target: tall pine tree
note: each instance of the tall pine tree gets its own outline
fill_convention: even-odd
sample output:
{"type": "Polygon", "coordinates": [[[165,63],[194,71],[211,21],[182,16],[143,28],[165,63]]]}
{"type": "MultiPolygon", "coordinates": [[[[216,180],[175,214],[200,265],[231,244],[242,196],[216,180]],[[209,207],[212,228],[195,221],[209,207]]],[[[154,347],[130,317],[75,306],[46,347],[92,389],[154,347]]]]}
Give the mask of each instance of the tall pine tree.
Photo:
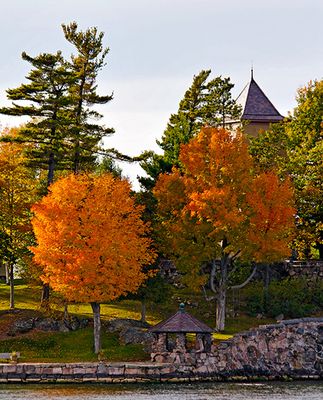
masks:
{"type": "Polygon", "coordinates": [[[27,163],[35,168],[47,170],[47,187],[53,182],[55,169],[59,167],[64,168],[64,164],[67,146],[66,135],[70,121],[68,118],[67,111],[70,106],[70,99],[68,93],[68,89],[74,79],[68,68],[66,63],[62,56],[61,51],[54,54],[43,53],[35,57],[32,57],[23,52],[21,57],[32,65],[32,69],[27,76],[28,83],[23,84],[16,88],[7,90],[7,96],[9,100],[18,101],[23,101],[24,103],[15,103],[14,101],[10,107],[4,107],[0,109],[0,113],[15,116],[28,116],[32,119],[22,127],[15,138],[7,139],[22,143],[30,143],[34,145],[26,147],[26,153],[27,163]]]}
{"type": "Polygon", "coordinates": [[[67,25],[62,25],[65,37],[76,49],[77,53],[71,56],[71,60],[70,67],[75,79],[73,83],[69,88],[69,93],[72,100],[72,107],[70,111],[70,117],[72,121],[70,132],[70,137],[72,157],[72,169],[76,174],[81,169],[85,169],[95,161],[101,140],[106,136],[112,134],[115,130],[106,127],[95,122],[103,117],[99,112],[92,110],[92,106],[99,104],[105,104],[113,99],[113,95],[100,96],[97,92],[97,86],[96,81],[98,73],[105,66],[105,58],[110,48],[104,48],[102,43],[104,34],[103,32],[98,32],[96,27],[89,28],[85,31],[78,31],[78,26],[75,21],[67,25]]]}

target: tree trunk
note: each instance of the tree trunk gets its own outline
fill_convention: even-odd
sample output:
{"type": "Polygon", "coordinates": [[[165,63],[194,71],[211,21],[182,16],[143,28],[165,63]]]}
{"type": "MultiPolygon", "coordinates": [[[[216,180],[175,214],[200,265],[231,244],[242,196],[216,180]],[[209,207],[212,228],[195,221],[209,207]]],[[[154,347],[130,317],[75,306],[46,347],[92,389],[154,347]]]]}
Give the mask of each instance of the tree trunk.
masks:
{"type": "Polygon", "coordinates": [[[68,320],[69,316],[68,309],[68,302],[66,301],[64,301],[64,319],[67,320],[68,320]]]}
{"type": "MultiPolygon", "coordinates": [[[[79,88],[79,98],[77,110],[76,115],[76,123],[78,127],[80,124],[81,117],[82,113],[84,97],[84,88],[86,81],[85,75],[87,70],[87,66],[88,64],[86,61],[83,68],[83,75],[81,78],[81,80],[79,88]]],[[[79,127],[78,130],[76,134],[76,140],[74,144],[74,161],[73,170],[74,174],[78,174],[80,170],[80,142],[79,127]]]]}
{"type": "Polygon", "coordinates": [[[47,188],[52,184],[54,180],[54,176],[55,162],[54,154],[52,151],[49,156],[48,162],[48,166],[47,183],[47,188]]]}
{"type": "MultiPolygon", "coordinates": [[[[55,160],[54,154],[52,151],[49,155],[48,161],[47,182],[47,188],[52,184],[54,180],[55,160]]],[[[41,307],[47,309],[49,308],[49,302],[50,292],[49,285],[47,284],[43,284],[42,288],[41,301],[41,307]]],[[[52,132],[53,138],[55,133],[56,132],[52,132]]],[[[53,119],[57,119],[54,116],[53,119]]]]}
{"type": "Polygon", "coordinates": [[[141,304],[141,321],[142,323],[146,323],[146,305],[145,301],[142,301],[141,304]]]}
{"type": "Polygon", "coordinates": [[[6,261],[5,266],[6,280],[6,284],[9,285],[10,285],[9,266],[7,262],[6,261]]]}
{"type": "Polygon", "coordinates": [[[93,311],[94,327],[94,350],[95,354],[99,353],[101,349],[101,330],[100,311],[100,304],[96,302],[91,302],[91,306],[93,311]]]}
{"type": "Polygon", "coordinates": [[[264,286],[264,292],[263,303],[263,307],[266,314],[268,311],[269,293],[270,275],[270,267],[267,263],[265,266],[264,286]]]}
{"type": "Polygon", "coordinates": [[[216,330],[219,332],[223,331],[225,327],[225,323],[226,303],[226,286],[227,285],[223,284],[218,287],[218,293],[216,307],[216,330]]]}
{"type": "Polygon", "coordinates": [[[77,141],[75,145],[74,156],[73,166],[73,170],[74,174],[78,174],[80,170],[80,148],[79,141],[77,141]]]}
{"type": "MultiPolygon", "coordinates": [[[[227,255],[223,254],[220,262],[220,266],[217,267],[216,259],[212,260],[212,265],[210,275],[210,288],[213,293],[216,294],[216,331],[223,331],[225,327],[226,301],[228,273],[228,265],[230,261],[227,255]]],[[[226,242],[223,244],[226,245],[226,242]]]]}
{"type": "Polygon", "coordinates": [[[43,284],[42,288],[41,301],[41,308],[48,309],[49,309],[49,301],[50,291],[49,284],[43,284]]]}
{"type": "MultiPolygon", "coordinates": [[[[220,332],[224,330],[225,326],[226,308],[226,302],[228,274],[228,268],[230,261],[227,255],[223,252],[220,263],[220,273],[218,289],[217,294],[216,320],[216,330],[220,332]]],[[[223,249],[225,249],[227,245],[227,241],[225,238],[223,241],[223,249]]]]}
{"type": "Polygon", "coordinates": [[[10,289],[10,309],[14,309],[15,308],[14,299],[14,265],[11,261],[9,264],[9,271],[10,289]]]}

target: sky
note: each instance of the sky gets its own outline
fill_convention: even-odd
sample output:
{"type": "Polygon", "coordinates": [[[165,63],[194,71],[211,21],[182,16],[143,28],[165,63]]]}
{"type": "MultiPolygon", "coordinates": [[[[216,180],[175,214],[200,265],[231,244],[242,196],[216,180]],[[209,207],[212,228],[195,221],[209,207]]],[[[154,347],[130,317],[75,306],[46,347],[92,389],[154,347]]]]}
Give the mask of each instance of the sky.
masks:
{"type": "MultiPolygon", "coordinates": [[[[115,134],[105,140],[105,144],[131,156],[139,155],[144,150],[158,150],[155,139],[160,139],[171,114],[177,111],[179,102],[190,85],[194,76],[204,69],[212,69],[212,76],[230,77],[235,86],[232,94],[236,97],[250,79],[250,69],[253,64],[254,78],[281,114],[285,115],[295,107],[296,90],[311,80],[323,78],[323,0],[9,0],[0,0],[0,50],[2,57],[0,65],[0,106],[10,104],[6,98],[6,89],[16,87],[23,83],[31,65],[21,59],[21,52],[26,51],[31,57],[43,52],[55,52],[61,49],[67,58],[74,50],[65,39],[60,24],[76,21],[82,30],[94,26],[105,33],[104,44],[110,48],[106,65],[98,76],[98,91],[101,95],[113,93],[115,99],[97,109],[104,115],[103,124],[115,128],[115,134]]],[[[144,173],[138,165],[122,163],[121,167],[137,190],[136,176],[144,173]]],[[[18,125],[24,120],[0,115],[1,127],[18,125]]]]}

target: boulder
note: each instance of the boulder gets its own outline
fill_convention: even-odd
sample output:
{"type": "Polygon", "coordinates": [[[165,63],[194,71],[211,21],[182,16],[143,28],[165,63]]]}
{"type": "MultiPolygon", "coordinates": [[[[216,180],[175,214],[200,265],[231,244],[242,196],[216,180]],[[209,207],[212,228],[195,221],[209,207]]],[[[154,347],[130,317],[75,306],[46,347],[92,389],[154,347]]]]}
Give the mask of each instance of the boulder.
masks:
{"type": "Polygon", "coordinates": [[[59,324],[59,332],[68,332],[71,330],[63,323],[65,322],[63,322],[59,324]]]}
{"type": "Polygon", "coordinates": [[[51,318],[44,318],[40,317],[36,318],[22,319],[15,321],[7,333],[8,336],[15,336],[16,334],[25,333],[30,331],[35,328],[44,331],[53,331],[66,332],[73,331],[84,328],[89,324],[89,320],[85,319],[80,319],[76,316],[72,316],[67,320],[59,320],[51,318]]]}
{"type": "Polygon", "coordinates": [[[59,331],[60,329],[60,322],[56,320],[50,318],[47,318],[43,319],[36,319],[35,322],[35,328],[45,331],[59,331]]]}
{"type": "Polygon", "coordinates": [[[137,320],[129,319],[115,319],[108,321],[105,325],[106,331],[109,332],[119,332],[125,329],[126,328],[132,328],[130,327],[141,329],[146,329],[150,327],[148,323],[137,320]]]}
{"type": "Polygon", "coordinates": [[[63,322],[63,323],[68,330],[71,331],[75,331],[79,329],[80,327],[80,321],[78,317],[74,316],[69,316],[69,318],[65,318],[63,322]]]}
{"type": "Polygon", "coordinates": [[[131,344],[140,344],[144,345],[144,349],[149,353],[151,351],[151,347],[153,340],[153,334],[146,329],[150,327],[149,324],[141,321],[130,319],[115,319],[109,321],[105,326],[107,332],[119,333],[119,338],[120,342],[126,345],[131,344]]]}
{"type": "Polygon", "coordinates": [[[64,319],[63,324],[67,327],[69,331],[74,331],[87,327],[89,323],[89,320],[84,318],[80,319],[76,316],[71,316],[67,319],[64,319]]]}
{"type": "Polygon", "coordinates": [[[51,319],[53,318],[37,319],[35,322],[35,328],[45,331],[58,331],[62,332],[75,331],[83,328],[87,326],[89,321],[86,319],[80,319],[76,316],[71,316],[67,319],[61,320],[51,319]]]}
{"type": "Polygon", "coordinates": [[[81,318],[83,319],[80,319],[80,329],[87,328],[85,327],[89,326],[89,320],[85,318],[81,318]]]}
{"type": "Polygon", "coordinates": [[[133,327],[125,328],[125,329],[121,331],[120,330],[119,337],[123,344],[145,344],[149,342],[152,342],[153,338],[153,333],[150,332],[144,329],[137,328],[133,327]]]}
{"type": "Polygon", "coordinates": [[[9,335],[7,336],[14,336],[18,333],[24,333],[28,332],[33,329],[35,323],[33,318],[29,318],[31,319],[21,320],[17,320],[10,329],[7,334],[9,335]]]}

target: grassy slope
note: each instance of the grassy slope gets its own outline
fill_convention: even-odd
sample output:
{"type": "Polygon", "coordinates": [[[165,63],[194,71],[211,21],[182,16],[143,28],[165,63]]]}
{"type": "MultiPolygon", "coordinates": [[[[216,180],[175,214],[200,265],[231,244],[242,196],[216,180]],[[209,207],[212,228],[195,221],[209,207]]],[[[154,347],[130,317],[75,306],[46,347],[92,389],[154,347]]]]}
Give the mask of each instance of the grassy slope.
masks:
{"type": "MultiPolygon", "coordinates": [[[[8,352],[17,351],[21,352],[21,362],[25,362],[29,361],[36,362],[64,362],[87,361],[96,361],[97,357],[93,354],[92,345],[93,330],[89,327],[78,331],[65,333],[58,332],[54,333],[41,332],[31,335],[26,335],[15,338],[0,341],[0,352],[8,352]]],[[[136,345],[120,346],[116,335],[104,333],[102,336],[102,346],[105,359],[109,361],[133,361],[150,359],[149,356],[145,353],[140,345],[136,345]]]]}
{"type": "MultiPolygon", "coordinates": [[[[22,355],[21,361],[65,362],[80,361],[95,361],[96,357],[92,354],[92,331],[91,327],[74,332],[62,333],[32,332],[11,339],[6,334],[9,325],[16,319],[39,314],[39,302],[41,291],[39,287],[30,287],[18,281],[15,290],[15,303],[19,312],[11,314],[3,313],[8,309],[9,289],[7,285],[0,283],[0,352],[19,351],[22,355]]],[[[140,345],[130,345],[124,346],[119,344],[117,335],[104,333],[102,337],[103,351],[105,358],[109,361],[128,361],[145,360],[149,358],[140,345]]],[[[101,305],[101,313],[103,322],[113,318],[125,318],[140,319],[140,303],[132,299],[101,305]]],[[[227,320],[227,327],[224,333],[215,335],[215,339],[220,340],[226,339],[235,333],[257,325],[272,321],[240,316],[242,317],[227,320]]],[[[148,311],[148,323],[155,324],[176,310],[177,305],[169,303],[164,307],[156,306],[148,311]]],[[[79,316],[92,317],[91,307],[87,304],[79,304],[77,305],[69,305],[69,312],[79,316]]],[[[187,309],[194,315],[202,319],[211,326],[213,325],[211,317],[200,317],[211,313],[205,313],[206,310],[210,311],[210,305],[206,304],[202,309],[187,309]]],[[[58,297],[52,296],[51,311],[51,317],[60,314],[63,310],[62,304],[58,297]]]]}

